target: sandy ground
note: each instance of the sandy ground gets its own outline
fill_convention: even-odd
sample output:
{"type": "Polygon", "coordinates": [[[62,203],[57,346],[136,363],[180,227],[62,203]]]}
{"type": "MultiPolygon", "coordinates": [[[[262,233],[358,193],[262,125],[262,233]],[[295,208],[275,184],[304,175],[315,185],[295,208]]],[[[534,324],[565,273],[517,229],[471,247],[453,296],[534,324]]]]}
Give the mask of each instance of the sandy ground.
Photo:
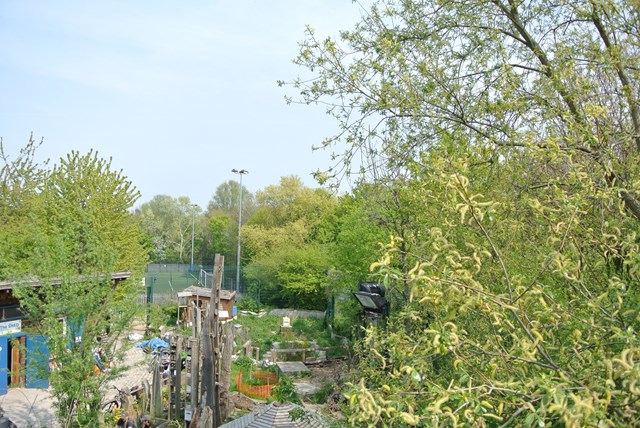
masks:
{"type": "MultiPolygon", "coordinates": [[[[0,396],[0,408],[4,411],[4,415],[21,428],[59,427],[55,420],[53,404],[49,389],[10,388],[7,395],[0,396]]],[[[124,361],[128,368],[122,376],[106,385],[107,390],[105,398],[114,396],[118,393],[114,386],[123,391],[135,385],[142,385],[143,379],[150,381],[151,377],[147,364],[150,357],[139,348],[134,347],[137,342],[126,341],[122,344],[127,348],[124,361]]]]}

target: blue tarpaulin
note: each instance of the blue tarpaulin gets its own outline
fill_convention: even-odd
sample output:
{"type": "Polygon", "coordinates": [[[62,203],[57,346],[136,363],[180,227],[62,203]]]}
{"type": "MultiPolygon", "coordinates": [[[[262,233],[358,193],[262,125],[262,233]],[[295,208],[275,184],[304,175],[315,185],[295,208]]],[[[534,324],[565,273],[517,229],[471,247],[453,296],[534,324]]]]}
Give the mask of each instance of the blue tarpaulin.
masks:
{"type": "Polygon", "coordinates": [[[163,340],[159,338],[154,338],[140,343],[136,345],[136,347],[141,348],[142,348],[146,346],[151,347],[154,352],[158,350],[158,348],[169,348],[169,344],[163,340]]]}

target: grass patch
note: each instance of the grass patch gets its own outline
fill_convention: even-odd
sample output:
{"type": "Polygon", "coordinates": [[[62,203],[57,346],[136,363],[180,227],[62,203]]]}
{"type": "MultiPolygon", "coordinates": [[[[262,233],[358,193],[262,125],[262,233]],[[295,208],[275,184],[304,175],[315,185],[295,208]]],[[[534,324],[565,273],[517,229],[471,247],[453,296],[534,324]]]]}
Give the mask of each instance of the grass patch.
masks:
{"type": "Polygon", "coordinates": [[[237,341],[240,345],[251,339],[254,348],[260,348],[260,354],[262,355],[271,349],[274,342],[280,342],[282,338],[279,333],[279,328],[282,322],[282,317],[266,315],[261,317],[238,314],[235,324],[239,324],[243,327],[235,334],[239,340],[237,341]]]}
{"type": "Polygon", "coordinates": [[[316,318],[297,318],[292,321],[292,336],[283,337],[280,333],[280,327],[282,323],[282,317],[273,315],[265,315],[261,317],[239,314],[235,323],[242,325],[241,331],[237,333],[238,343],[242,344],[251,339],[254,348],[260,348],[261,355],[272,349],[274,342],[280,342],[282,348],[287,348],[287,343],[295,343],[295,347],[302,347],[299,343],[307,343],[314,342],[321,347],[339,346],[342,342],[338,339],[331,339],[329,331],[323,327],[323,320],[316,318]]]}
{"type": "Polygon", "coordinates": [[[249,374],[253,367],[253,362],[250,358],[245,356],[242,356],[232,363],[231,372],[231,381],[230,390],[237,391],[237,388],[235,379],[238,372],[242,372],[244,380],[249,378],[249,374]]]}
{"type": "Polygon", "coordinates": [[[298,341],[314,341],[319,347],[335,346],[340,344],[340,340],[332,340],[329,331],[323,327],[324,320],[317,318],[297,318],[291,323],[298,341]]]}

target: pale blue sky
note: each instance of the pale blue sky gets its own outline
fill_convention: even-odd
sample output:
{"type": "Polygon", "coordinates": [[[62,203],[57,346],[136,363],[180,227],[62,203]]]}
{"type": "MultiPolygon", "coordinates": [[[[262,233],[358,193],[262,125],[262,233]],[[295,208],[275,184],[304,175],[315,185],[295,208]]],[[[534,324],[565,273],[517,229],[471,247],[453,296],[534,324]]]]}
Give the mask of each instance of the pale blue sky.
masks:
{"type": "Polygon", "coordinates": [[[336,35],[340,29],[351,29],[361,14],[361,6],[349,0],[211,0],[177,1],[147,0],[71,1],[1,0],[0,5],[0,133],[7,153],[15,154],[33,132],[36,139],[45,138],[38,157],[54,162],[74,149],[84,153],[93,148],[104,158],[112,157],[114,169],[121,169],[143,194],[138,205],[158,194],[185,195],[204,208],[219,184],[236,177],[231,168],[250,170],[242,182],[251,192],[279,182],[281,175],[299,175],[308,186],[316,186],[310,172],[330,166],[329,152],[312,152],[311,147],[336,131],[335,122],[318,106],[285,105],[284,95],[293,91],[277,87],[276,80],[289,80],[306,71],[292,64],[307,23],[321,36],[336,35]]]}

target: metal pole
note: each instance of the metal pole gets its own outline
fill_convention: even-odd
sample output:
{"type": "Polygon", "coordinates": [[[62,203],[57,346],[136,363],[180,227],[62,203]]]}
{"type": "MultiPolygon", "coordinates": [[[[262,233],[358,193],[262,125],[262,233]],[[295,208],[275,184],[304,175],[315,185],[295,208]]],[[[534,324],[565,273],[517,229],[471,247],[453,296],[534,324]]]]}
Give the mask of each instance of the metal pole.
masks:
{"type": "Polygon", "coordinates": [[[241,246],[241,235],[242,213],[242,196],[243,192],[242,185],[242,173],[239,173],[240,177],[239,184],[240,182],[239,211],[238,229],[237,248],[237,261],[236,272],[236,292],[239,292],[240,270],[241,246]]]}
{"type": "Polygon", "coordinates": [[[192,207],[192,228],[191,249],[191,257],[190,272],[194,272],[194,242],[195,222],[195,209],[197,206],[197,204],[193,204],[192,207]]]}
{"type": "Polygon", "coordinates": [[[239,292],[240,272],[241,245],[241,234],[242,212],[242,199],[243,193],[242,180],[242,176],[248,173],[248,171],[243,169],[240,170],[232,169],[232,173],[233,172],[239,175],[239,183],[240,187],[239,200],[239,215],[238,226],[237,249],[236,274],[236,279],[235,288],[236,292],[239,292]]]}

